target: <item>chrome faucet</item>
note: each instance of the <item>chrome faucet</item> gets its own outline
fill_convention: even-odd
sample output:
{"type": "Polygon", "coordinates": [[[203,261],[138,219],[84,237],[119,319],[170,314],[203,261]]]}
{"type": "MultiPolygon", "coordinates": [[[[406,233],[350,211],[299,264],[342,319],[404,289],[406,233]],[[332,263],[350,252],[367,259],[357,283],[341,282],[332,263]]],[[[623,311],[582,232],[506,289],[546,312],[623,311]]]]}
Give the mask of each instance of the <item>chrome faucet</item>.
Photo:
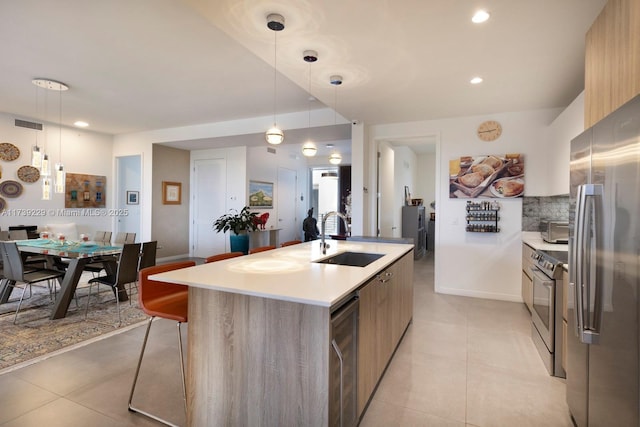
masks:
{"type": "Polygon", "coordinates": [[[350,235],[350,229],[346,215],[336,211],[329,211],[323,218],[321,224],[321,245],[322,253],[326,255],[326,248],[330,246],[325,242],[325,227],[327,218],[334,215],[341,218],[344,223],[347,235],[350,235]]]}

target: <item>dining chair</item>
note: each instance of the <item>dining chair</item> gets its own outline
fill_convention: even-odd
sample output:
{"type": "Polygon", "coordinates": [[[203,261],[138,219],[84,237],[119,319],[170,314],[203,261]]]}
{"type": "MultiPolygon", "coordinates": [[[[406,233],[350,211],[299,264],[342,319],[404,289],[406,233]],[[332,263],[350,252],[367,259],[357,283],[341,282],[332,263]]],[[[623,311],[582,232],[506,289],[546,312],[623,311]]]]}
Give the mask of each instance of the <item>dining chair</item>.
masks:
{"type": "Polygon", "coordinates": [[[116,235],[114,242],[116,244],[135,243],[136,235],[136,233],[120,232],[119,231],[116,235]]]}
{"type": "Polygon", "coordinates": [[[157,241],[149,241],[147,242],[143,242],[139,264],[139,270],[156,265],[157,241]]]}
{"type": "Polygon", "coordinates": [[[245,254],[242,252],[231,252],[227,253],[223,253],[210,256],[206,258],[205,259],[205,263],[209,263],[222,260],[237,257],[242,256],[245,254]]]}
{"type": "Polygon", "coordinates": [[[18,230],[10,230],[8,231],[9,235],[9,240],[26,240],[28,239],[28,235],[26,230],[22,229],[18,230]]]}
{"type": "Polygon", "coordinates": [[[272,245],[268,245],[268,246],[257,247],[249,250],[249,254],[253,254],[265,251],[276,249],[276,246],[272,245]]]}
{"type": "MultiPolygon", "coordinates": [[[[46,267],[46,257],[42,255],[27,255],[23,257],[23,263],[26,269],[38,269],[46,267]]],[[[28,240],[28,235],[27,231],[23,229],[17,230],[8,230],[8,239],[13,241],[18,240],[28,240]]]]}
{"type": "Polygon", "coordinates": [[[155,317],[177,321],[178,345],[180,360],[180,369],[182,381],[182,387],[183,401],[186,409],[186,387],[181,330],[181,324],[188,321],[188,286],[152,280],[148,279],[150,275],[195,266],[195,261],[183,261],[148,267],[140,270],[139,275],[140,286],[138,296],[139,306],[146,314],[150,316],[145,334],[130,393],[128,404],[129,411],[139,413],[167,425],[175,425],[168,421],[148,412],[133,406],[132,402],[151,326],[155,317]]]}
{"type": "Polygon", "coordinates": [[[4,280],[8,280],[13,288],[19,282],[25,284],[16,310],[13,323],[16,324],[17,318],[27,287],[32,292],[31,285],[42,282],[47,282],[51,298],[51,281],[63,277],[65,273],[57,270],[49,269],[40,269],[32,271],[25,271],[25,267],[20,253],[16,243],[12,241],[0,242],[0,250],[3,262],[3,270],[4,280]]]}
{"type": "Polygon", "coordinates": [[[112,233],[111,231],[96,231],[94,235],[93,240],[95,242],[100,242],[102,243],[111,241],[112,233]]]}
{"type": "Polygon", "coordinates": [[[140,253],[140,243],[129,243],[124,245],[119,257],[116,273],[112,275],[111,274],[95,277],[89,280],[89,291],[85,313],[85,320],[88,320],[88,312],[92,289],[93,284],[101,284],[109,286],[115,294],[118,314],[118,328],[122,323],[120,309],[119,287],[136,281],[137,277],[139,257],[140,253]]]}
{"type": "Polygon", "coordinates": [[[302,243],[302,241],[300,240],[292,240],[290,241],[282,242],[281,247],[285,247],[302,243]]]}

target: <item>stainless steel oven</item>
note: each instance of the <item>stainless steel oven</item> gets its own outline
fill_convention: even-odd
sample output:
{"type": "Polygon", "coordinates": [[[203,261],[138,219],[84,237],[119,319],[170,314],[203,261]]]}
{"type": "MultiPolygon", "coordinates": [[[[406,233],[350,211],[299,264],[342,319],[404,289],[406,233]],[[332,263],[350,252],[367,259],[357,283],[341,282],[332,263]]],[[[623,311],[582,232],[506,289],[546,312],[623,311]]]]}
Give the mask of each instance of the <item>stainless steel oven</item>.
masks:
{"type": "Polygon", "coordinates": [[[532,255],[535,262],[531,268],[533,288],[532,333],[532,339],[549,373],[554,376],[565,377],[565,372],[561,365],[562,353],[562,280],[562,264],[566,263],[567,253],[560,251],[537,251],[532,255]]]}

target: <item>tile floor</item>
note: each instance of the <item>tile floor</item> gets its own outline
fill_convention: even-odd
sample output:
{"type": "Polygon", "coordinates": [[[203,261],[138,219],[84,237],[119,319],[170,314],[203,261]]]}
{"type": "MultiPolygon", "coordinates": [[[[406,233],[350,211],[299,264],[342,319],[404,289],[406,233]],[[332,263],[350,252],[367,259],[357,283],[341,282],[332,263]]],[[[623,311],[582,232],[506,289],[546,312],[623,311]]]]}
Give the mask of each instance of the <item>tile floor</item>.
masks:
{"type": "MultiPolygon", "coordinates": [[[[413,321],[385,373],[360,426],[479,426],[572,426],[564,396],[565,388],[563,380],[548,376],[530,338],[529,314],[522,304],[435,294],[433,290],[433,258],[429,255],[415,264],[415,307],[413,321]]],[[[159,424],[127,411],[127,400],[144,329],[138,327],[25,367],[0,375],[0,426],[13,427],[47,426],[52,427],[150,426],[159,424]]],[[[185,419],[181,401],[175,323],[161,320],[154,323],[134,403],[183,426],[185,419]]]]}

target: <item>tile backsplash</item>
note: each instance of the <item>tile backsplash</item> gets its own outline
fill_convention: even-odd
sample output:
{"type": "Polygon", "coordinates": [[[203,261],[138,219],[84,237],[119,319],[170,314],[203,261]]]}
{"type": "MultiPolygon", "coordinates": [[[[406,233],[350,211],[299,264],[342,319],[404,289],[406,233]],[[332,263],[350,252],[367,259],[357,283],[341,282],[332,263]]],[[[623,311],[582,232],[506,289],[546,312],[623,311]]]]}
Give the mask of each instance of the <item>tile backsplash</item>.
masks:
{"type": "Polygon", "coordinates": [[[569,195],[559,195],[561,196],[537,197],[523,197],[523,204],[522,231],[540,231],[540,219],[552,219],[569,221],[569,195]]]}

